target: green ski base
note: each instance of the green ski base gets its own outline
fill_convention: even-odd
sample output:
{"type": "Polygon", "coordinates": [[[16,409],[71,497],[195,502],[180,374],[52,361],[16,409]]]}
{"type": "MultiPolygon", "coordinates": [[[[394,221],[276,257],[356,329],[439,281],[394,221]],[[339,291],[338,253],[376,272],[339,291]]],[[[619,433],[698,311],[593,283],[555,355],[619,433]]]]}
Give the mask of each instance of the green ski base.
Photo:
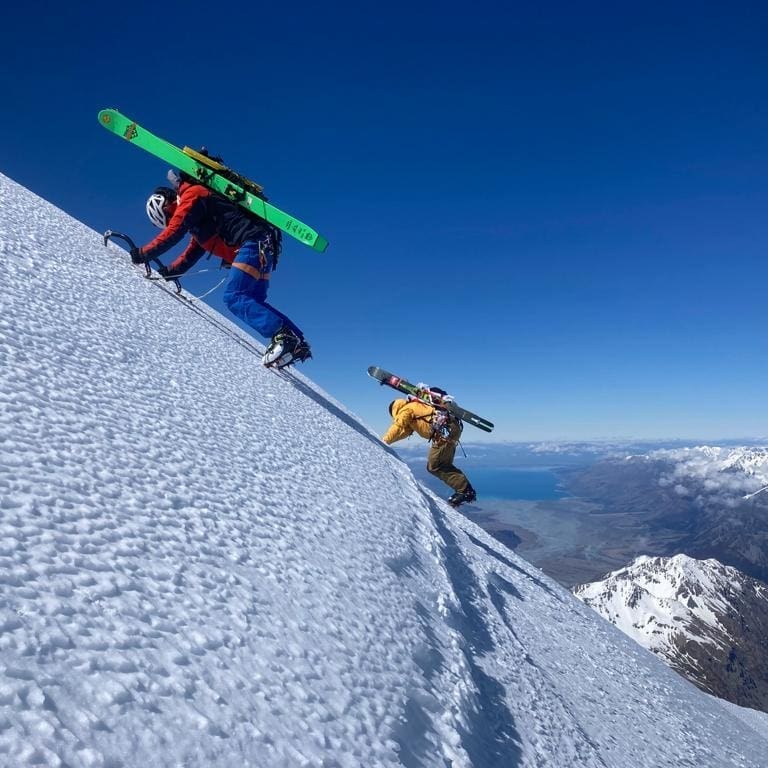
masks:
{"type": "Polygon", "coordinates": [[[261,193],[261,187],[223,165],[198,154],[192,150],[183,150],[158,137],[116,110],[104,109],[99,112],[98,118],[101,125],[108,130],[198,180],[204,185],[226,197],[304,244],[321,253],[327,249],[328,241],[304,223],[266,201],[261,193]]]}
{"type": "Polygon", "coordinates": [[[371,366],[368,370],[368,375],[377,380],[383,385],[387,385],[398,391],[409,395],[429,405],[443,409],[457,418],[486,432],[492,432],[495,424],[459,406],[451,400],[443,400],[437,401],[427,395],[428,390],[413,384],[379,367],[371,366]]]}

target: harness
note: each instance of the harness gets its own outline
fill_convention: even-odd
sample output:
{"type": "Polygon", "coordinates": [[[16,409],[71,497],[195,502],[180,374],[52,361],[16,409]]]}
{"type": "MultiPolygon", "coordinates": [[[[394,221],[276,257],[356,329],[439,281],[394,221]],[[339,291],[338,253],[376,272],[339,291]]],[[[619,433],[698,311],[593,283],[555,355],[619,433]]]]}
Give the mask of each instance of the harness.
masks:
{"type": "MultiPolygon", "coordinates": [[[[426,421],[430,426],[430,436],[429,441],[434,444],[458,443],[458,439],[451,439],[452,426],[458,425],[459,432],[463,431],[463,424],[459,419],[451,415],[448,411],[433,404],[434,409],[432,414],[428,416],[418,416],[415,420],[426,421]]],[[[409,395],[408,400],[411,402],[419,402],[424,404],[424,400],[409,395]]]]}

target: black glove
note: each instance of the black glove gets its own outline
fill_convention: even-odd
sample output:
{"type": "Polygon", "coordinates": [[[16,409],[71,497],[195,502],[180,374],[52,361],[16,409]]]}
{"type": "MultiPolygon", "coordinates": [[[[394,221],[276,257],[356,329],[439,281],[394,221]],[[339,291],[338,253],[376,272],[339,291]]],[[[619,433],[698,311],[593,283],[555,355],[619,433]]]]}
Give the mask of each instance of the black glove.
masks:
{"type": "Polygon", "coordinates": [[[133,264],[143,264],[146,262],[146,258],[141,254],[140,248],[134,246],[130,249],[129,253],[133,264]]]}
{"type": "Polygon", "coordinates": [[[159,265],[157,269],[158,274],[166,281],[170,281],[176,279],[179,275],[171,270],[170,268],[163,265],[159,265]]]}

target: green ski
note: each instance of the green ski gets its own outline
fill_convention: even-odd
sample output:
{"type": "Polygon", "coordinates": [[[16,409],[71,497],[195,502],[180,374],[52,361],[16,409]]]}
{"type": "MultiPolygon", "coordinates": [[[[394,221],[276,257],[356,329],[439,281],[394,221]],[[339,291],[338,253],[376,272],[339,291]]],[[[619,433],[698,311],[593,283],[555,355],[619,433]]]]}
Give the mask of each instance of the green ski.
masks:
{"type": "Polygon", "coordinates": [[[312,229],[294,217],[269,203],[263,195],[263,188],[220,163],[187,147],[181,149],[156,136],[115,109],[104,109],[99,112],[98,118],[101,125],[111,132],[163,160],[181,171],[199,180],[202,184],[219,193],[288,234],[317,251],[324,252],[328,245],[328,241],[312,229]]]}

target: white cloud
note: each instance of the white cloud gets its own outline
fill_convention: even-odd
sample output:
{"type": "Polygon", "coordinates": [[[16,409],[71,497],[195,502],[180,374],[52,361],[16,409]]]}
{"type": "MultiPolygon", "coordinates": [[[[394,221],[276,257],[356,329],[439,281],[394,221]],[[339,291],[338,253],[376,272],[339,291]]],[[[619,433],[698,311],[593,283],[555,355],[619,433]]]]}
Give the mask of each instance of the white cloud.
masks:
{"type": "Polygon", "coordinates": [[[656,450],[646,455],[648,459],[667,462],[671,465],[671,469],[660,476],[659,483],[662,487],[673,486],[676,493],[686,495],[690,492],[682,481],[694,481],[709,495],[743,496],[751,494],[768,485],[768,447],[734,447],[700,446],[692,448],[656,450]]]}

